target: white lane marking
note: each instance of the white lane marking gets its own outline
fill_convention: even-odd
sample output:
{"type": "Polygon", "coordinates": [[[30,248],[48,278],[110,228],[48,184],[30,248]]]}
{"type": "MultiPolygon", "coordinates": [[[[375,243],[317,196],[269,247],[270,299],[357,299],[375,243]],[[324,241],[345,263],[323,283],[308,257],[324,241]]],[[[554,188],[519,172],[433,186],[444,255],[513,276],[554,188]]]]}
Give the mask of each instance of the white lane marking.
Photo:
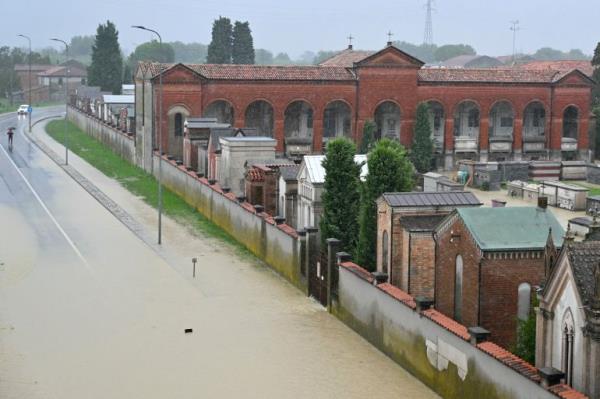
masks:
{"type": "Polygon", "coordinates": [[[62,227],[47,207],[41,198],[32,186],[25,176],[14,162],[6,151],[3,146],[0,145],[0,149],[1,148],[6,157],[21,177],[32,193],[47,214],[61,233],[77,255],[81,260],[86,268],[93,274],[93,270],[88,262],[79,250],[75,244],[62,227]]]}

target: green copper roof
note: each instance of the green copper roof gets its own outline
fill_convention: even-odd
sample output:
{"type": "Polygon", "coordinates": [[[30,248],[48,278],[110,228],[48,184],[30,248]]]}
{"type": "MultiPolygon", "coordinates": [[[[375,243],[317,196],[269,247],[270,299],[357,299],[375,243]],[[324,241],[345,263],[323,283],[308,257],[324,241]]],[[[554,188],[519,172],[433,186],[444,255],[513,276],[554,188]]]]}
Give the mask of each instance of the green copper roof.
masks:
{"type": "Polygon", "coordinates": [[[473,236],[482,251],[532,249],[543,249],[546,244],[549,230],[551,227],[554,244],[558,247],[562,246],[564,230],[549,209],[543,210],[536,207],[504,207],[502,208],[457,208],[458,213],[473,236]]]}

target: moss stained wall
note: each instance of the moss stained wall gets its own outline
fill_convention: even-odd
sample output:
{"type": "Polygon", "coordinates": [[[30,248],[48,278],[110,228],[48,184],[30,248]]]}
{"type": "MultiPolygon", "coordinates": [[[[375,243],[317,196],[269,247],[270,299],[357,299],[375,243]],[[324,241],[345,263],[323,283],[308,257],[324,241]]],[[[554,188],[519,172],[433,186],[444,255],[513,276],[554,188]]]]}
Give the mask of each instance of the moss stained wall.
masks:
{"type": "Polygon", "coordinates": [[[544,388],[473,346],[468,342],[438,325],[353,273],[344,268],[340,268],[339,277],[338,300],[333,303],[332,312],[346,324],[441,396],[445,398],[477,399],[556,398],[544,388]],[[466,355],[468,368],[464,381],[459,375],[457,366],[449,361],[447,368],[440,370],[432,365],[427,355],[427,341],[438,345],[451,346],[453,351],[466,355]]]}

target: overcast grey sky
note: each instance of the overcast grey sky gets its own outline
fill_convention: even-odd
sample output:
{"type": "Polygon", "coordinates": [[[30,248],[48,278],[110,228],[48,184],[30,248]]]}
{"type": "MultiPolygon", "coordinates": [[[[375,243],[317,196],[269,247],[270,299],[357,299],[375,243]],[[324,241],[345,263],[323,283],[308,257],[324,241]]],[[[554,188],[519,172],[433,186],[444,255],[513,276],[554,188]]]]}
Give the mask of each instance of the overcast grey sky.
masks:
{"type": "MultiPolygon", "coordinates": [[[[394,33],[393,39],[417,43],[423,42],[425,18],[425,0],[369,0],[363,1],[345,0],[305,0],[292,2],[283,0],[171,0],[112,0],[90,1],[56,0],[20,0],[16,2],[0,0],[3,19],[0,25],[0,45],[23,45],[23,40],[15,36],[19,33],[30,34],[35,48],[51,45],[47,38],[56,36],[66,40],[75,35],[93,34],[98,24],[110,18],[119,28],[121,45],[127,52],[151,38],[148,34],[129,28],[133,24],[145,25],[160,31],[165,41],[201,42],[209,43],[212,21],[220,15],[229,17],[233,20],[248,20],[253,31],[255,47],[297,56],[306,50],[341,49],[347,45],[346,37],[351,33],[355,38],[355,48],[378,49],[385,45],[388,29],[394,33]]],[[[436,0],[433,18],[434,43],[467,43],[473,45],[479,54],[500,55],[512,53],[512,34],[509,21],[518,19],[522,25],[517,37],[517,49],[528,53],[545,46],[566,50],[578,48],[590,55],[600,38],[600,17],[599,0],[436,0]]]]}

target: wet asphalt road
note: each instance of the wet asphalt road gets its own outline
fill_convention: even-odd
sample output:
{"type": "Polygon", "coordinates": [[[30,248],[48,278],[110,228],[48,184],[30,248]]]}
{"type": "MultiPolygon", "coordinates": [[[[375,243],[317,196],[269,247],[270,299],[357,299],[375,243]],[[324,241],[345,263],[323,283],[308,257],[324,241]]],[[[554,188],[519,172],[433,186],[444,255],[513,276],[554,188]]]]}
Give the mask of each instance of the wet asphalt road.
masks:
{"type": "MultiPolygon", "coordinates": [[[[165,242],[177,243],[175,250],[200,255],[202,265],[195,280],[186,275],[181,262],[167,261],[139,239],[23,135],[27,120],[17,120],[15,114],[0,117],[0,399],[24,398],[241,398],[435,398],[435,394],[271,271],[244,260],[217,244],[189,236],[189,231],[166,219],[165,242]],[[6,127],[18,127],[12,152],[7,149],[6,127]],[[194,334],[184,334],[184,328],[194,328],[194,334]]],[[[119,196],[150,230],[155,228],[154,212],[111,180],[104,187],[119,196]]],[[[61,112],[61,108],[34,111],[34,119],[61,112]]]]}

